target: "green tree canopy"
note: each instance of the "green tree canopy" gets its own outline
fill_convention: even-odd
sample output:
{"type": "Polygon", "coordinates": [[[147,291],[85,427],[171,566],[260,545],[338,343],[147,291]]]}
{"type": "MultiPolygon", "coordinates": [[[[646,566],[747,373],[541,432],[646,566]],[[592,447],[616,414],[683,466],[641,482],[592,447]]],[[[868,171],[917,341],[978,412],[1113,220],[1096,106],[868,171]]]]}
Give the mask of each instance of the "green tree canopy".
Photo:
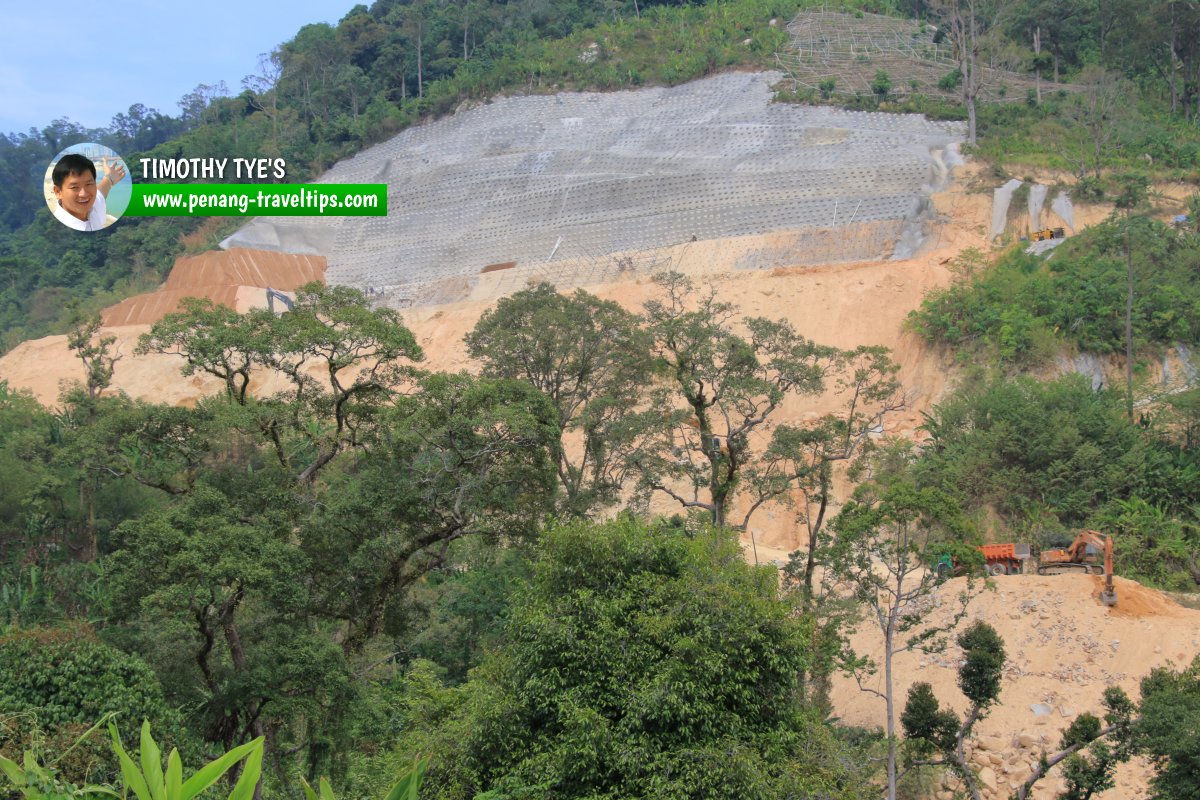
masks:
{"type": "Polygon", "coordinates": [[[800,700],[796,676],[807,660],[807,623],[778,598],[773,570],[747,566],[732,533],[706,528],[652,527],[623,518],[598,526],[580,523],[556,528],[544,534],[532,582],[513,607],[505,642],[462,689],[465,702],[451,728],[459,734],[455,751],[435,755],[430,778],[435,797],[542,798],[678,798],[811,796],[849,798],[870,796],[869,770],[850,769],[828,728],[800,700]]]}
{"type": "Polygon", "coordinates": [[[639,328],[637,318],[612,301],[604,301],[580,289],[571,295],[561,295],[549,284],[543,283],[504,298],[483,314],[465,340],[470,354],[483,362],[485,375],[525,380],[546,394],[554,405],[564,437],[581,438],[581,442],[560,448],[557,469],[562,494],[560,512],[579,517],[617,501],[630,451],[637,439],[637,428],[626,424],[631,410],[638,406],[650,376],[649,339],[639,328]]]}
{"type": "Polygon", "coordinates": [[[1142,699],[1136,731],[1140,743],[1150,755],[1156,770],[1152,785],[1158,796],[1166,800],[1197,800],[1200,796],[1200,658],[1196,658],[1188,666],[1177,671],[1167,668],[1157,668],[1141,682],[1142,699]]]}

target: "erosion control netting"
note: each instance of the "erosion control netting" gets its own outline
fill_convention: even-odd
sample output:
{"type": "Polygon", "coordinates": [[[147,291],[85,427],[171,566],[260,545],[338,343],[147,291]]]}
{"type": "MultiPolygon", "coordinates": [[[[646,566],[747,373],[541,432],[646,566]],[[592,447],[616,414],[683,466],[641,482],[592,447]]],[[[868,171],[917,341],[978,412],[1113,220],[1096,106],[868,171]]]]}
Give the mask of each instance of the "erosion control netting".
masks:
{"type": "MultiPolygon", "coordinates": [[[[915,93],[940,96],[955,100],[960,99],[960,90],[952,85],[942,86],[941,82],[959,66],[948,39],[936,40],[937,28],[929,23],[872,14],[855,15],[824,10],[802,11],[788,26],[789,48],[776,56],[779,67],[800,87],[819,91],[822,82],[834,79],[833,93],[839,95],[871,95],[877,72],[885,72],[891,80],[894,94],[907,95],[915,93]]],[[[989,101],[1025,102],[1027,90],[1036,87],[1036,77],[984,63],[978,72],[981,99],[989,101]]],[[[1076,88],[1042,80],[1042,91],[1072,90],[1076,88]]]]}
{"type": "Polygon", "coordinates": [[[446,301],[466,296],[487,266],[516,262],[514,274],[568,285],[609,281],[624,272],[653,269],[629,254],[690,242],[786,231],[796,233],[783,252],[762,254],[739,266],[754,267],[785,259],[800,263],[888,256],[907,228],[922,226],[929,192],[946,181],[952,145],[963,138],[960,124],[932,122],[920,116],[866,113],[772,103],[772,85],[783,76],[775,73],[721,75],[673,88],[503,98],[409,130],[330,169],[322,183],[388,183],[388,217],[259,218],[226,241],[226,247],[255,247],[328,256],[328,282],[359,287],[398,305],[446,301]],[[568,270],[585,264],[588,275],[563,275],[568,270]]]}

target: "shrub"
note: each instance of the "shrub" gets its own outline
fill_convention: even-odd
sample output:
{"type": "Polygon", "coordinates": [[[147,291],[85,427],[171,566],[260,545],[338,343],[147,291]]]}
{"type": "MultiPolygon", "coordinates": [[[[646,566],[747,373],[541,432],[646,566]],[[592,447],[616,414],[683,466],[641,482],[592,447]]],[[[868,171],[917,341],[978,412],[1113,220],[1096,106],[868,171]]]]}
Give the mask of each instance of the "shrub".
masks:
{"type": "MultiPolygon", "coordinates": [[[[44,748],[49,752],[64,752],[88,728],[110,712],[118,723],[135,726],[145,719],[155,719],[174,741],[185,740],[178,714],[166,704],[158,680],[148,665],[136,656],[128,655],[99,641],[89,627],[21,631],[0,638],[0,709],[16,713],[0,731],[0,749],[10,753],[30,749],[35,739],[45,736],[44,748]]],[[[63,778],[75,782],[115,777],[118,771],[112,754],[91,740],[72,753],[72,758],[59,767],[63,778]]]]}
{"type": "Polygon", "coordinates": [[[957,67],[938,80],[938,87],[944,91],[951,92],[957,90],[961,84],[962,78],[962,72],[957,67]]]}

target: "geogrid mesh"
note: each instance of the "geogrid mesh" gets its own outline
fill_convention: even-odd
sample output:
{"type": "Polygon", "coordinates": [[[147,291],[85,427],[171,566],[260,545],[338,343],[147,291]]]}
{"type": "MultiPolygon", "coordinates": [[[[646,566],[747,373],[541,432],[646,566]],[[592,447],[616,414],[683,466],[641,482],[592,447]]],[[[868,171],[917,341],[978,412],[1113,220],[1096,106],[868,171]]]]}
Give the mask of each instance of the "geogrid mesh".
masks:
{"type": "MultiPolygon", "coordinates": [[[[790,38],[789,49],[776,55],[777,64],[797,86],[819,91],[822,80],[834,79],[833,93],[838,95],[873,94],[872,85],[878,72],[886,72],[893,83],[892,93],[898,95],[920,94],[946,97],[958,101],[962,95],[957,88],[944,89],[938,84],[959,65],[949,41],[935,42],[937,28],[927,23],[873,14],[852,14],[823,10],[802,11],[787,27],[790,38]]],[[[979,70],[980,99],[993,102],[1025,102],[1025,92],[1037,85],[1033,76],[1006,69],[999,65],[985,64],[979,70]]],[[[1076,87],[1042,80],[1043,92],[1062,90],[1074,91],[1076,87]]]]}
{"type": "Polygon", "coordinates": [[[330,169],[322,183],[388,183],[388,217],[259,218],[224,244],[327,255],[329,281],[372,290],[398,305],[454,299],[470,289],[485,266],[517,261],[512,283],[534,276],[565,286],[602,282],[628,272],[653,271],[653,265],[613,254],[651,250],[686,242],[783,231],[797,232],[788,252],[748,254],[744,266],[769,265],[787,257],[798,263],[881,257],[922,207],[921,199],[946,176],[941,152],[963,137],[960,124],[932,122],[920,116],[879,114],[771,103],[771,85],[782,77],[777,73],[734,73],[670,88],[503,98],[409,130],[330,169]],[[570,262],[578,275],[562,275],[554,265],[570,262]]]}

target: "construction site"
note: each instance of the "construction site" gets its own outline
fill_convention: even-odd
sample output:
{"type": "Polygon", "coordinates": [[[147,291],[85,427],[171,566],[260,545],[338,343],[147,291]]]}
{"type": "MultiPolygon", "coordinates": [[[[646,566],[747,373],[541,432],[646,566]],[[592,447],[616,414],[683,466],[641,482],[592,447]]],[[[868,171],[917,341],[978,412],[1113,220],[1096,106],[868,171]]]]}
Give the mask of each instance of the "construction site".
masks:
{"type": "MultiPolygon", "coordinates": [[[[935,84],[948,65],[928,30],[859,27],[839,39],[836,25],[814,32],[813,20],[799,19],[790,29],[796,49],[780,72],[726,74],[672,88],[500,98],[416,127],[331,168],[320,180],[327,183],[388,183],[388,217],[258,218],[224,241],[222,249],[180,259],[160,290],[121,302],[104,313],[105,332],[117,340],[113,391],[185,407],[220,388],[215,377],[181,377],[176,356],[133,353],[138,337],[188,296],[201,296],[245,312],[314,280],[360,288],[376,302],[400,309],[427,355],[426,368],[445,371],[476,370],[462,339],[496,299],[544,280],[563,290],[579,286],[637,312],[656,292],[648,277],[669,268],[688,273],[746,314],[788,319],[803,336],[840,348],[879,344],[890,348],[908,398],[904,408],[886,419],[886,434],[917,439],[923,415],[952,388],[961,368],[904,328],[904,320],[927,292],[950,284],[950,263],[968,247],[987,252],[1011,222],[1008,190],[958,155],[964,127],[918,117],[773,103],[773,87],[788,75],[807,84],[845,62],[885,69],[887,53],[911,50],[930,63],[921,85],[935,84]]],[[[1200,650],[1200,612],[1118,576],[1115,605],[1102,602],[1105,576],[1036,574],[1006,568],[970,606],[970,615],[995,625],[1010,652],[999,704],[980,724],[969,754],[989,800],[1008,797],[1080,712],[1099,712],[1104,686],[1117,685],[1136,695],[1138,681],[1155,666],[1187,664],[1200,650]]],[[[0,358],[0,378],[54,406],[65,382],[80,379],[84,371],[60,335],[24,343],[0,358]]],[[[791,509],[767,507],[746,536],[747,557],[783,562],[801,543],[791,509]]],[[[897,656],[898,698],[917,679],[931,682],[939,696],[953,699],[959,654],[952,650],[936,656],[908,653],[897,656]]],[[[1109,207],[1071,207],[1069,197],[1031,191],[1028,227],[1065,226],[1073,231],[1109,214],[1109,207]]],[[[880,726],[884,705],[847,678],[838,678],[831,693],[838,718],[849,725],[880,726]]],[[[803,425],[838,406],[831,394],[785,400],[779,420],[803,425]]],[[[1105,800],[1148,798],[1146,763],[1123,764],[1105,800]]],[[[937,614],[947,615],[966,579],[952,577],[939,589],[937,614]]],[[[864,627],[853,642],[860,653],[879,658],[878,640],[864,627]]],[[[949,800],[959,786],[949,775],[930,788],[931,797],[949,800]]],[[[1032,796],[1045,799],[1062,786],[1053,773],[1032,796]]],[[[848,72],[836,72],[839,86],[858,91],[848,72]]]]}
{"type": "MultiPolygon", "coordinates": [[[[956,100],[959,95],[956,81],[949,78],[960,66],[951,45],[932,24],[873,14],[851,14],[827,9],[803,11],[788,26],[790,47],[777,55],[777,62],[795,87],[844,96],[872,95],[875,76],[881,71],[899,79],[893,90],[900,95],[918,94],[956,100]]],[[[1002,64],[980,64],[979,99],[993,102],[1024,102],[1027,90],[1037,91],[1038,80],[1007,68],[1002,64]]],[[[1056,83],[1054,90],[1073,91],[1074,87],[1056,83]]]]}
{"type": "Polygon", "coordinates": [[[329,281],[378,293],[396,307],[501,296],[534,281],[547,280],[561,287],[605,283],[627,274],[648,276],[670,262],[662,249],[686,243],[776,234],[769,244],[744,250],[728,267],[749,269],[904,257],[916,251],[935,222],[927,198],[947,181],[964,128],[959,123],[934,123],[923,118],[771,103],[779,73],[729,73],[677,87],[615,92],[502,98],[405,132],[330,169],[320,180],[331,183],[387,182],[388,218],[260,218],[228,239],[223,246],[326,256],[329,281]]]}

